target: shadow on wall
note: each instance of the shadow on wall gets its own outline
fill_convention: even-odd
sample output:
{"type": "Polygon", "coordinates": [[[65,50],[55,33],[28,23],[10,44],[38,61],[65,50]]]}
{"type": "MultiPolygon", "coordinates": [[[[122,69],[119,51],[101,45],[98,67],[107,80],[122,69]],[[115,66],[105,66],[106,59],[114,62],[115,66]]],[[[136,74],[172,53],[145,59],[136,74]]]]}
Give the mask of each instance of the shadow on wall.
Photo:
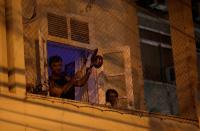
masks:
{"type": "MultiPolygon", "coordinates": [[[[2,2],[0,2],[0,18],[4,17],[5,15],[5,10],[4,6],[2,2]]],[[[1,20],[0,22],[2,22],[1,20]]]]}
{"type": "MultiPolygon", "coordinates": [[[[8,68],[2,67],[0,65],[0,73],[7,74],[9,75],[7,76],[11,76],[14,72],[15,74],[24,75],[25,74],[25,70],[23,69],[18,68],[14,68],[9,70],[8,68]]],[[[0,80],[0,86],[11,88],[16,86],[20,88],[26,88],[26,84],[24,83],[17,82],[12,84],[3,82],[0,80]]]]}

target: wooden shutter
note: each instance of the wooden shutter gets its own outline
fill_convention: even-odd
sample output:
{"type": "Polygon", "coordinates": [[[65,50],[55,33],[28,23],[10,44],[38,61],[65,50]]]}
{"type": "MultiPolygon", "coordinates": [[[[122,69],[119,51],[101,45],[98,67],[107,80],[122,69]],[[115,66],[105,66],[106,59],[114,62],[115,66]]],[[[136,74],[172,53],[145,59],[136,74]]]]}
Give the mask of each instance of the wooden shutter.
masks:
{"type": "Polygon", "coordinates": [[[68,32],[67,25],[67,21],[65,16],[60,16],[55,14],[49,13],[47,14],[48,24],[48,34],[54,36],[64,38],[68,38],[68,32]]]}
{"type": "MultiPolygon", "coordinates": [[[[133,90],[131,62],[130,51],[130,47],[126,46],[117,46],[119,47],[114,47],[107,49],[100,49],[99,52],[103,57],[104,59],[104,63],[101,69],[103,72],[103,73],[102,77],[104,77],[105,80],[104,80],[102,85],[98,85],[99,100],[99,104],[105,104],[105,94],[108,88],[109,89],[114,89],[118,92],[119,96],[119,102],[120,106],[124,108],[131,107],[130,103],[133,103],[134,99],[133,94],[133,90]]],[[[98,79],[102,79],[103,78],[98,78],[98,79]]],[[[97,84],[101,84],[100,82],[97,84]]]]}
{"type": "Polygon", "coordinates": [[[89,44],[89,30],[88,23],[86,22],[79,21],[74,19],[70,19],[70,24],[71,34],[71,38],[72,40],[84,43],[89,44]]]}

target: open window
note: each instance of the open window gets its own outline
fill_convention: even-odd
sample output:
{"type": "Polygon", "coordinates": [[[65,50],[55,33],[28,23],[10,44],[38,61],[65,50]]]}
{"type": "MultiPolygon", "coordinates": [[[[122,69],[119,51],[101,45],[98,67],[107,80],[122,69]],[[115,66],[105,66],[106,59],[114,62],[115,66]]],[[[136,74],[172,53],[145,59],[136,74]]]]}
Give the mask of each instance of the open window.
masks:
{"type": "MultiPolygon", "coordinates": [[[[44,84],[48,84],[48,80],[51,75],[51,70],[48,64],[47,64],[50,57],[54,56],[58,56],[62,58],[63,63],[62,68],[62,72],[68,76],[69,77],[71,77],[78,71],[83,67],[85,61],[88,57],[88,56],[92,54],[92,49],[86,48],[82,48],[74,46],[72,46],[69,44],[52,41],[46,41],[46,43],[42,43],[45,41],[40,41],[39,43],[39,47],[40,47],[38,59],[39,59],[38,70],[39,68],[38,79],[39,79],[38,84],[42,84],[41,89],[38,89],[37,86],[33,92],[37,94],[44,94],[41,92],[48,92],[49,88],[44,84]]],[[[67,96],[67,99],[82,101],[90,103],[94,103],[98,104],[98,95],[96,79],[97,75],[97,71],[94,67],[92,71],[92,72],[87,82],[84,86],[80,87],[72,87],[69,91],[70,96],[67,96]]]]}
{"type": "MultiPolygon", "coordinates": [[[[45,95],[49,95],[49,85],[48,87],[49,78],[51,75],[51,71],[48,64],[48,59],[52,56],[56,55],[61,57],[63,61],[62,71],[70,77],[72,76],[83,67],[84,62],[96,47],[92,46],[91,43],[94,42],[94,37],[92,29],[92,20],[85,17],[78,16],[70,14],[46,13],[46,19],[41,19],[41,23],[45,24],[47,28],[41,28],[38,32],[38,41],[36,41],[36,47],[37,71],[36,86],[27,91],[32,93],[45,95]]],[[[82,87],[74,87],[69,91],[71,95],[67,98],[69,99],[81,101],[98,104],[98,93],[96,80],[97,74],[97,70],[93,69],[87,83],[82,87]]]]}
{"type": "MultiPolygon", "coordinates": [[[[48,60],[51,56],[58,55],[63,59],[63,64],[62,71],[66,73],[68,76],[72,76],[80,69],[84,62],[84,60],[93,50],[97,48],[91,43],[95,42],[93,25],[92,24],[92,20],[73,15],[47,13],[46,18],[41,20],[41,23],[46,24],[47,28],[43,27],[39,32],[38,37],[39,41],[37,41],[38,54],[36,59],[38,60],[37,65],[37,84],[35,85],[41,84],[43,85],[41,91],[47,92],[49,91],[48,82],[49,77],[51,74],[48,64],[48,60]]],[[[129,46],[121,46],[117,47],[113,47],[112,49],[105,49],[99,48],[98,54],[103,56],[104,62],[103,66],[101,68],[97,69],[94,68],[91,74],[87,83],[84,87],[74,87],[71,91],[72,96],[70,96],[70,99],[96,104],[106,104],[106,99],[105,94],[108,89],[113,89],[117,91],[118,95],[120,108],[132,108],[134,102],[131,65],[130,49],[129,46]]]]}
{"type": "MultiPolygon", "coordinates": [[[[53,56],[57,55],[60,56],[63,60],[63,65],[62,69],[65,74],[67,74],[67,76],[71,77],[84,66],[84,62],[92,52],[92,51],[86,48],[80,48],[72,46],[65,44],[49,41],[47,43],[47,57],[48,59],[53,56]]],[[[98,97],[96,78],[97,80],[97,71],[94,67],[92,71],[92,72],[86,84],[81,87],[72,87],[68,92],[66,98],[68,99],[81,101],[89,103],[93,103],[98,104],[98,97]]],[[[48,65],[48,76],[51,76],[51,71],[48,65]]]]}
{"type": "Polygon", "coordinates": [[[133,108],[131,107],[133,104],[133,90],[131,65],[130,48],[127,46],[123,46],[119,47],[115,47],[107,49],[102,49],[101,53],[103,57],[104,61],[103,68],[102,66],[101,72],[99,69],[98,76],[98,85],[99,99],[99,103],[101,104],[105,104],[105,95],[107,91],[107,90],[111,89],[115,90],[118,94],[118,100],[119,108],[133,108]]]}

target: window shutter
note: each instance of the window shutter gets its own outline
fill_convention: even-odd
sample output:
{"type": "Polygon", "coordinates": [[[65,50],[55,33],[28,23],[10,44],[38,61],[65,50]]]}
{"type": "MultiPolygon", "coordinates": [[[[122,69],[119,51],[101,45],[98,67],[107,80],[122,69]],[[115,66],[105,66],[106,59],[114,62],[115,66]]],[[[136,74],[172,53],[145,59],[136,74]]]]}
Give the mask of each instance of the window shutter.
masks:
{"type": "Polygon", "coordinates": [[[89,44],[89,30],[88,23],[86,22],[79,21],[74,19],[70,19],[70,24],[71,34],[71,38],[72,40],[84,43],[89,44]]]}
{"type": "Polygon", "coordinates": [[[49,13],[47,14],[48,24],[48,34],[54,36],[64,38],[68,38],[68,32],[67,25],[67,21],[65,16],[60,16],[55,14],[49,13]]]}

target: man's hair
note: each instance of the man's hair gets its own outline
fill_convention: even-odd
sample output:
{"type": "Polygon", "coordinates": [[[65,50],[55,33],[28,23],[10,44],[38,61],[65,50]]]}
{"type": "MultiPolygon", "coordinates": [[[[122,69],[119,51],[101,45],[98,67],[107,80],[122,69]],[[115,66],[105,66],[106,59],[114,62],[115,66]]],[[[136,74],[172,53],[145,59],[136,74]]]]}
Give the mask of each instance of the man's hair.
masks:
{"type": "Polygon", "coordinates": [[[106,92],[106,102],[109,102],[109,98],[108,98],[110,93],[112,93],[116,94],[117,98],[118,96],[118,94],[116,90],[112,89],[108,89],[106,92]]]}
{"type": "Polygon", "coordinates": [[[56,55],[55,56],[51,56],[49,59],[48,63],[51,68],[52,63],[61,62],[63,61],[61,57],[56,55]]]}

